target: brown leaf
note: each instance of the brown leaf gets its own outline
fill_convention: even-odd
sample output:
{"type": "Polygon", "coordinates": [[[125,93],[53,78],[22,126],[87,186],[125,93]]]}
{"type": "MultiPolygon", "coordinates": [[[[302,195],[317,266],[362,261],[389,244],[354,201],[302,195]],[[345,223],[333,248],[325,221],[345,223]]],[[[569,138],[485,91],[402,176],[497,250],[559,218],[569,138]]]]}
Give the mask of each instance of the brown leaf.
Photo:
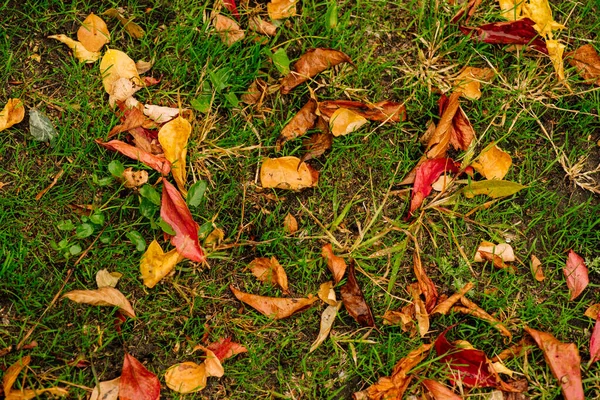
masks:
{"type": "Polygon", "coordinates": [[[267,5],[267,9],[269,16],[272,20],[277,20],[291,17],[296,15],[296,4],[298,0],[271,0],[267,5]]]}
{"type": "Polygon", "coordinates": [[[156,128],[156,124],[145,115],[144,114],[141,108],[135,107],[127,108],[123,102],[117,102],[120,110],[122,110],[120,117],[121,124],[114,126],[109,133],[109,138],[114,136],[119,133],[127,131],[131,131],[137,128],[144,128],[151,129],[156,128]]]}
{"type": "Polygon", "coordinates": [[[342,100],[328,101],[319,102],[319,112],[327,118],[331,118],[336,111],[342,108],[352,111],[371,121],[384,122],[398,122],[406,120],[406,110],[403,104],[385,100],[377,103],[364,103],[356,101],[342,100]]]}
{"type": "Polygon", "coordinates": [[[474,287],[473,282],[468,282],[465,286],[442,302],[438,304],[431,312],[430,315],[438,314],[447,315],[451,308],[457,302],[469,291],[474,287]]]}
{"type": "Polygon", "coordinates": [[[113,8],[110,8],[103,13],[103,15],[106,15],[112,18],[117,18],[122,25],[123,25],[125,30],[134,38],[141,39],[145,34],[144,30],[140,27],[137,23],[133,22],[133,18],[126,19],[119,11],[113,8]]]}
{"type": "Polygon", "coordinates": [[[595,320],[597,320],[600,313],[600,303],[595,303],[586,309],[584,315],[595,320]]]}
{"type": "Polygon", "coordinates": [[[517,343],[502,351],[491,359],[492,362],[506,361],[511,359],[525,355],[527,353],[528,349],[533,343],[530,337],[525,337],[517,343]]]}
{"type": "Polygon", "coordinates": [[[374,319],[370,308],[366,302],[362,291],[356,279],[355,274],[354,260],[351,260],[348,268],[347,281],[340,289],[342,300],[347,311],[361,326],[368,327],[374,327],[375,325],[374,319]]]}
{"type": "Polygon", "coordinates": [[[531,255],[531,271],[535,279],[539,282],[540,282],[544,281],[545,277],[543,270],[541,261],[534,255],[531,255]]]}
{"type": "Polygon", "coordinates": [[[465,306],[465,308],[456,306],[452,308],[453,311],[458,312],[469,315],[479,318],[488,322],[503,335],[507,337],[509,341],[512,340],[512,333],[507,329],[505,325],[495,318],[488,313],[466,297],[462,296],[460,299],[461,303],[465,306]]]}
{"type": "Polygon", "coordinates": [[[246,103],[251,105],[256,104],[260,105],[262,102],[267,92],[267,84],[263,79],[258,78],[252,82],[248,89],[246,93],[244,93],[241,97],[242,102],[246,103]]]}
{"type": "Polygon", "coordinates": [[[102,47],[110,41],[110,35],[106,23],[99,17],[92,13],[82,22],[82,25],[77,32],[77,36],[78,40],[88,51],[95,52],[99,51],[102,47]]]}
{"type": "Polygon", "coordinates": [[[277,27],[271,23],[266,21],[262,19],[258,16],[253,16],[249,18],[248,25],[249,29],[256,31],[257,33],[269,36],[275,36],[276,34],[277,27]]]}
{"type": "Polygon", "coordinates": [[[501,149],[493,142],[483,150],[477,160],[471,164],[475,170],[489,180],[494,179],[503,179],[508,172],[509,169],[512,164],[512,159],[510,155],[501,149]]]}
{"type": "Polygon", "coordinates": [[[295,64],[291,72],[282,79],[280,90],[282,94],[286,94],[290,93],[292,89],[329,68],[344,62],[352,63],[351,59],[344,53],[338,50],[321,48],[309,49],[295,64]]]}
{"type": "Polygon", "coordinates": [[[25,108],[22,101],[16,98],[11,98],[13,99],[9,99],[2,111],[0,111],[0,131],[7,129],[16,124],[21,122],[24,118],[25,114],[25,108]]]}
{"type": "Polygon", "coordinates": [[[303,141],[303,145],[307,152],[302,156],[301,160],[306,161],[320,156],[332,147],[333,139],[333,135],[328,133],[315,133],[308,138],[303,141]]]}
{"type": "Polygon", "coordinates": [[[600,57],[593,46],[590,44],[585,44],[567,55],[568,57],[569,64],[575,67],[583,78],[599,86],[600,86],[600,57]]]}
{"type": "Polygon", "coordinates": [[[566,265],[563,270],[570,293],[570,299],[571,301],[578,297],[585,289],[589,282],[588,271],[583,258],[571,250],[570,249],[566,265]]]}
{"type": "Polygon", "coordinates": [[[488,83],[495,75],[493,69],[487,68],[465,67],[455,79],[454,87],[454,91],[461,93],[462,96],[473,100],[478,100],[481,96],[480,86],[481,82],[488,83]]]}
{"type": "Polygon", "coordinates": [[[334,255],[333,250],[331,244],[327,244],[322,247],[322,256],[325,260],[328,268],[334,277],[334,281],[336,284],[340,282],[344,275],[347,267],[345,262],[343,258],[334,255]]]}
{"type": "Polygon", "coordinates": [[[237,299],[247,304],[269,318],[278,319],[282,319],[288,317],[297,312],[309,307],[320,298],[311,295],[307,298],[279,298],[260,296],[239,291],[230,284],[230,289],[237,299]]]}
{"type": "Polygon", "coordinates": [[[323,312],[321,316],[320,326],[320,330],[318,336],[312,344],[308,352],[311,353],[319,347],[322,342],[326,339],[330,332],[338,312],[343,302],[339,301],[334,305],[329,305],[323,312]]]}
{"type": "Polygon", "coordinates": [[[21,371],[27,366],[28,366],[31,360],[30,356],[24,356],[12,365],[4,372],[2,384],[3,384],[2,389],[7,400],[30,400],[46,392],[58,396],[66,396],[70,393],[65,389],[60,387],[55,387],[32,390],[33,389],[11,389],[21,371]]]}
{"type": "Polygon", "coordinates": [[[140,170],[134,171],[131,167],[124,169],[122,176],[124,187],[129,188],[134,188],[142,186],[148,182],[148,172],[144,170],[140,170]]]}
{"type": "Polygon", "coordinates": [[[99,382],[99,385],[96,386],[92,392],[89,400],[117,400],[118,398],[120,386],[120,376],[112,380],[99,382]]]}
{"type": "Polygon", "coordinates": [[[237,23],[237,22],[231,19],[220,14],[216,14],[213,20],[213,24],[223,43],[229,46],[244,38],[245,35],[244,32],[237,23]]]}
{"type": "Polygon", "coordinates": [[[428,276],[422,266],[420,255],[418,250],[416,250],[413,256],[413,270],[418,282],[420,291],[423,295],[425,299],[426,311],[431,312],[435,306],[437,302],[438,297],[438,293],[434,283],[428,276]]]}
{"type": "Polygon", "coordinates": [[[428,333],[430,325],[429,316],[425,304],[421,298],[421,291],[419,287],[418,283],[408,285],[408,290],[412,298],[415,311],[415,319],[416,319],[420,336],[423,337],[428,333]]]}
{"type": "Polygon", "coordinates": [[[248,266],[252,272],[261,282],[270,283],[280,287],[286,295],[289,293],[287,276],[283,268],[274,256],[270,258],[255,258],[248,266]]]}
{"type": "Polygon", "coordinates": [[[106,269],[102,269],[97,272],[96,277],[96,281],[98,288],[107,287],[116,287],[119,280],[122,276],[122,274],[118,272],[110,272],[106,269]]]}
{"type": "Polygon", "coordinates": [[[415,319],[415,308],[413,304],[409,304],[401,309],[401,311],[394,311],[390,310],[386,311],[382,317],[385,325],[400,325],[403,332],[409,332],[411,338],[416,334],[415,319]]]}
{"type": "Polygon", "coordinates": [[[284,219],[283,225],[284,231],[285,231],[289,234],[294,234],[298,229],[298,223],[295,217],[290,213],[288,213],[284,219]]]}
{"type": "Polygon", "coordinates": [[[129,301],[119,290],[111,287],[105,287],[94,290],[78,290],[70,291],[62,296],[78,303],[82,303],[101,306],[115,306],[119,308],[122,313],[132,318],[135,318],[135,313],[129,301]]]}
{"type": "Polygon", "coordinates": [[[293,190],[300,190],[306,188],[313,187],[318,184],[318,177],[319,173],[307,164],[301,161],[296,157],[288,156],[273,159],[267,158],[263,161],[260,172],[260,179],[262,188],[275,188],[293,190]]]}
{"type": "Polygon", "coordinates": [[[276,145],[278,150],[280,150],[283,143],[287,141],[303,135],[314,126],[317,118],[315,112],[317,109],[317,103],[314,99],[310,99],[288,123],[282,130],[276,145]]]}
{"type": "Polygon", "coordinates": [[[148,62],[143,60],[139,60],[135,63],[138,74],[143,74],[147,72],[153,67],[154,63],[154,61],[152,61],[148,62]]]}
{"type": "Polygon", "coordinates": [[[432,159],[443,157],[445,156],[449,146],[453,128],[452,126],[453,120],[459,109],[459,102],[458,100],[461,94],[458,92],[454,92],[445,104],[444,96],[440,98],[440,109],[444,108],[443,114],[441,112],[440,120],[437,125],[434,133],[431,137],[427,145],[427,158],[432,159]]]}
{"type": "Polygon", "coordinates": [[[543,352],[546,362],[560,385],[563,395],[566,400],[582,400],[585,398],[582,385],[580,367],[581,359],[576,345],[573,343],[566,344],[559,341],[551,334],[525,327],[524,329],[533,337],[539,347],[543,352]]]}
{"type": "Polygon", "coordinates": [[[515,272],[513,267],[505,263],[501,257],[495,254],[488,252],[480,250],[479,249],[478,254],[481,259],[485,261],[492,262],[492,263],[496,268],[501,269],[505,269],[513,273],[515,272]]]}
{"type": "Polygon", "coordinates": [[[422,382],[423,386],[427,389],[429,393],[433,398],[435,400],[461,400],[462,398],[444,385],[436,381],[429,379],[424,379],[422,382]]]}
{"type": "Polygon", "coordinates": [[[137,359],[126,352],[122,369],[119,394],[119,400],[158,400],[160,396],[160,382],[157,376],[151,372],[141,363],[137,359]]]}

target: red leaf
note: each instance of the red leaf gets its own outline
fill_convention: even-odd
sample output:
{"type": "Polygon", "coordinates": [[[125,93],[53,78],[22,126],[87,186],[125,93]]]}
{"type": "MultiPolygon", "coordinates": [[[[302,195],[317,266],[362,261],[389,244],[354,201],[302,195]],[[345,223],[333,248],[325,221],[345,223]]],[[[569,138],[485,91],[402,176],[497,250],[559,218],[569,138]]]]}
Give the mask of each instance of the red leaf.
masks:
{"type": "Polygon", "coordinates": [[[579,296],[587,286],[589,282],[588,271],[583,258],[571,250],[570,249],[565,267],[563,270],[571,296],[569,300],[573,300],[579,296]]]}
{"type": "Polygon", "coordinates": [[[344,108],[352,111],[371,121],[386,122],[398,122],[406,120],[406,110],[403,104],[398,103],[391,101],[383,101],[372,104],[368,104],[356,101],[342,100],[338,100],[334,101],[326,101],[320,102],[318,106],[321,114],[329,118],[340,108],[344,108]]]}
{"type": "Polygon", "coordinates": [[[551,334],[525,327],[524,329],[531,335],[544,354],[545,359],[555,377],[559,382],[563,395],[566,400],[584,400],[584,395],[581,378],[580,363],[581,361],[577,347],[574,343],[563,343],[559,341],[551,334]]]}
{"type": "Polygon", "coordinates": [[[538,36],[538,32],[534,29],[535,22],[528,18],[524,18],[516,21],[491,23],[474,28],[461,26],[458,28],[466,35],[470,35],[473,40],[494,44],[513,44],[528,45],[534,49],[548,55],[548,51],[545,44],[545,42],[538,36]]]}
{"type": "Polygon", "coordinates": [[[223,361],[228,358],[232,357],[237,354],[247,352],[247,350],[244,346],[237,343],[231,341],[231,338],[222,338],[206,347],[211,350],[220,361],[223,361]]]}
{"type": "Polygon", "coordinates": [[[145,87],[149,87],[158,84],[162,79],[162,75],[160,78],[156,78],[148,76],[143,78],[144,85],[145,87]]]}
{"type": "Polygon", "coordinates": [[[466,12],[467,16],[464,22],[467,23],[472,16],[475,12],[477,8],[480,4],[482,0],[469,0],[454,16],[450,22],[455,23],[461,19],[466,12]]]}
{"type": "Polygon", "coordinates": [[[159,157],[148,152],[118,140],[112,140],[105,143],[96,139],[96,143],[110,150],[118,152],[128,157],[139,161],[154,169],[164,175],[168,174],[171,169],[171,163],[163,157],[159,157]]]}
{"type": "Polygon", "coordinates": [[[427,160],[417,167],[413,190],[411,197],[411,201],[409,213],[409,218],[415,210],[419,208],[424,200],[432,191],[432,185],[445,171],[454,173],[458,172],[458,166],[449,158],[437,158],[435,159],[427,160]]]}
{"type": "Polygon", "coordinates": [[[347,283],[343,285],[340,289],[343,304],[348,312],[361,326],[370,327],[374,327],[375,325],[374,319],[370,308],[366,302],[362,291],[355,277],[355,272],[354,261],[352,260],[349,265],[347,271],[347,283]]]}
{"type": "Polygon", "coordinates": [[[235,18],[239,20],[240,19],[240,15],[237,8],[235,0],[223,0],[223,3],[226,8],[230,11],[235,18]]]}
{"type": "Polygon", "coordinates": [[[600,359],[600,313],[596,321],[591,338],[590,339],[590,354],[591,358],[590,360],[590,364],[600,359]]]}
{"type": "Polygon", "coordinates": [[[167,180],[163,179],[163,186],[160,216],[165,221],[173,228],[176,233],[171,239],[171,243],[176,247],[178,252],[184,257],[197,262],[205,262],[205,256],[203,251],[199,244],[198,237],[198,232],[199,226],[194,220],[186,204],[179,191],[171,184],[167,180]]]}
{"type": "Polygon", "coordinates": [[[155,400],[159,399],[160,393],[160,382],[156,375],[149,371],[134,357],[126,353],[123,365],[120,383],[119,396],[119,400],[155,400]]]}
{"type": "Polygon", "coordinates": [[[442,384],[436,381],[429,379],[424,379],[422,382],[423,386],[425,386],[429,392],[430,395],[436,400],[461,400],[462,398],[451,390],[442,384]]]}

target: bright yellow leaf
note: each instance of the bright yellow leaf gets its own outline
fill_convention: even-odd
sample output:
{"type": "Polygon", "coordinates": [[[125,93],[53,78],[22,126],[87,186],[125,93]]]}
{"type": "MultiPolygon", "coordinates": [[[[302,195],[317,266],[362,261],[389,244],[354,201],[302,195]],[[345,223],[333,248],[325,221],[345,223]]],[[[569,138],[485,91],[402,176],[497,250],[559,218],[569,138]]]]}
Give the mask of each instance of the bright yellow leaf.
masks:
{"type": "Polygon", "coordinates": [[[522,5],[524,0],[498,0],[500,7],[502,11],[502,16],[510,21],[514,21],[520,18],[522,13],[522,5]]]}
{"type": "Polygon", "coordinates": [[[70,38],[63,34],[59,34],[57,35],[52,35],[47,37],[50,38],[55,39],[65,44],[73,50],[74,55],[80,62],[91,63],[97,61],[100,57],[100,52],[96,52],[87,50],[83,45],[83,44],[70,38]]]}
{"type": "Polygon", "coordinates": [[[147,250],[141,259],[140,266],[143,282],[147,287],[152,288],[163,278],[169,274],[174,269],[175,265],[184,258],[174,249],[166,253],[165,254],[156,240],[155,240],[149,245],[147,250]]]}
{"type": "Polygon", "coordinates": [[[552,31],[562,29],[566,27],[553,20],[552,13],[548,0],[529,0],[528,2],[523,4],[522,9],[523,17],[529,18],[535,22],[534,28],[545,38],[549,39],[553,39],[552,31]]]}
{"type": "Polygon", "coordinates": [[[553,64],[553,66],[557,74],[559,82],[565,79],[564,71],[563,56],[565,45],[561,44],[556,40],[546,40],[546,46],[548,50],[549,56],[553,64]]]}
{"type": "Polygon", "coordinates": [[[473,168],[489,180],[494,179],[502,180],[507,173],[512,163],[512,159],[509,154],[505,152],[493,143],[482,152],[477,161],[472,164],[473,168]]]}
{"type": "Polygon", "coordinates": [[[23,103],[20,99],[14,98],[9,100],[2,111],[0,111],[0,131],[7,129],[23,120],[25,113],[25,109],[23,103]]]}
{"type": "Polygon", "coordinates": [[[144,86],[142,81],[137,71],[136,63],[126,54],[118,50],[110,49],[105,52],[100,63],[100,69],[102,76],[104,88],[108,94],[113,95],[114,93],[114,85],[119,79],[124,78],[130,80],[135,85],[140,86],[144,86]]]}
{"type": "Polygon", "coordinates": [[[348,109],[343,108],[339,108],[334,112],[330,118],[330,129],[332,134],[337,137],[348,134],[355,131],[368,122],[366,118],[355,112],[348,109]]]}
{"type": "Polygon", "coordinates": [[[182,117],[178,117],[162,126],[158,134],[158,139],[164,151],[165,158],[172,164],[171,172],[183,197],[187,197],[187,190],[185,189],[186,179],[186,164],[187,144],[192,128],[190,123],[182,117]]]}

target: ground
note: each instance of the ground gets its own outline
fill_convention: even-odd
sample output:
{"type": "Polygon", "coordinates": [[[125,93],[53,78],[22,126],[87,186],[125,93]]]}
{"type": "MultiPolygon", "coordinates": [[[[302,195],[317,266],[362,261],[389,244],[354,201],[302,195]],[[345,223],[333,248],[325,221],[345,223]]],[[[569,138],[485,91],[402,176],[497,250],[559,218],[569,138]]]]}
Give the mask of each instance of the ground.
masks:
{"type": "MultiPolygon", "coordinates": [[[[187,261],[178,265],[175,273],[150,290],[141,282],[139,268],[141,254],[126,234],[137,230],[148,244],[154,238],[164,243],[162,231],[146,217],[139,193],[122,187],[107,170],[111,160],[150,171],[150,183],[156,184],[160,175],[132,160],[98,147],[94,139],[105,139],[119,119],[109,105],[97,64],[80,64],[66,46],[46,36],[61,33],[74,37],[81,22],[91,11],[99,15],[109,7],[105,2],[79,1],[8,2],[0,6],[0,108],[9,98],[20,97],[28,108],[36,108],[50,117],[60,134],[52,144],[36,142],[29,136],[29,118],[0,134],[0,350],[8,349],[0,359],[2,371],[26,354],[33,357],[26,387],[68,386],[72,398],[85,398],[97,382],[119,377],[125,350],[160,377],[175,362],[201,361],[193,346],[227,337],[246,346],[248,351],[224,362],[225,375],[194,395],[178,395],[163,384],[162,398],[346,399],[390,373],[398,360],[455,323],[451,338],[466,340],[492,358],[510,344],[484,321],[458,314],[436,317],[424,339],[383,323],[382,314],[410,303],[407,285],[416,280],[412,271],[415,246],[406,231],[416,238],[425,269],[441,293],[450,295],[470,280],[476,285],[469,297],[507,325],[518,342],[527,326],[554,334],[561,341],[575,343],[581,352],[586,397],[600,396],[600,375],[596,363],[588,367],[590,336],[594,321],[584,316],[586,308],[599,300],[599,194],[576,185],[582,177],[568,168],[583,159],[583,173],[600,164],[600,92],[566,63],[567,85],[558,82],[550,61],[542,55],[471,41],[450,20],[458,8],[442,1],[338,1],[338,25],[332,29],[327,13],[333,1],[300,1],[297,15],[284,22],[275,38],[254,41],[252,35],[227,48],[209,24],[213,2],[119,2],[147,34],[134,40],[116,21],[105,17],[113,37],[109,46],[126,52],[133,59],[155,61],[148,74],[161,82],[137,93],[143,103],[189,108],[208,86],[215,99],[209,113],[193,112],[193,132],[188,148],[189,184],[202,179],[209,183],[204,201],[190,210],[196,221],[222,229],[226,236],[220,245],[207,247],[208,260],[204,265],[187,261]],[[286,96],[272,94],[261,109],[228,103],[226,94],[241,96],[257,76],[275,85],[281,77],[264,50],[283,48],[292,61],[314,46],[344,51],[354,62],[324,72],[309,83],[319,99],[390,100],[406,104],[408,121],[396,124],[372,123],[351,135],[335,138],[332,150],[308,163],[320,173],[318,186],[298,192],[261,188],[256,174],[263,158],[303,154],[302,139],[291,140],[278,152],[274,146],[281,129],[310,97],[306,84],[286,96]],[[439,207],[425,209],[406,221],[411,188],[399,184],[424,153],[420,138],[431,120],[438,122],[438,94],[451,90],[453,77],[466,65],[495,68],[497,75],[478,101],[460,101],[477,134],[476,154],[493,140],[512,156],[513,164],[506,178],[528,187],[485,208],[486,197],[458,198],[439,207]],[[307,352],[318,333],[322,304],[279,321],[264,317],[232,296],[229,284],[254,294],[281,297],[281,291],[258,282],[246,267],[256,257],[276,257],[289,275],[291,296],[316,295],[320,284],[332,278],[321,256],[321,247],[333,239],[335,253],[358,264],[357,278],[376,319],[377,330],[360,327],[342,307],[329,338],[314,353],[307,352]],[[137,317],[115,328],[116,309],[75,304],[63,298],[48,307],[56,294],[78,289],[94,289],[96,272],[104,268],[124,274],[117,286],[134,305],[137,317]],[[518,258],[514,273],[471,262],[479,242],[511,243],[518,258]],[[570,248],[586,259],[591,283],[582,295],[571,302],[562,271],[570,248]],[[79,238],[76,230],[63,228],[67,219],[77,228],[87,221],[81,206],[91,205],[101,217],[89,237],[79,238]],[[529,266],[531,254],[543,261],[546,280],[534,281],[529,266]],[[291,235],[284,232],[283,221],[288,212],[298,219],[299,231],[291,235]],[[213,91],[216,73],[226,77],[224,90],[213,91]],[[40,200],[35,198],[61,171],[65,172],[40,200]]],[[[598,5],[552,1],[555,19],[568,27],[558,35],[569,51],[596,40],[598,5]]],[[[537,348],[506,364],[529,381],[528,398],[560,398],[560,388],[537,348]]],[[[419,396],[422,376],[443,380],[450,372],[431,355],[406,393],[419,396]]],[[[497,3],[484,0],[469,25],[500,21],[497,3]]],[[[588,188],[600,188],[599,174],[591,175],[588,188]]],[[[244,2],[239,9],[266,5],[244,2]]],[[[454,152],[450,155],[461,161],[466,153],[454,152]]],[[[491,389],[473,389],[472,394],[488,393],[491,389]]]]}

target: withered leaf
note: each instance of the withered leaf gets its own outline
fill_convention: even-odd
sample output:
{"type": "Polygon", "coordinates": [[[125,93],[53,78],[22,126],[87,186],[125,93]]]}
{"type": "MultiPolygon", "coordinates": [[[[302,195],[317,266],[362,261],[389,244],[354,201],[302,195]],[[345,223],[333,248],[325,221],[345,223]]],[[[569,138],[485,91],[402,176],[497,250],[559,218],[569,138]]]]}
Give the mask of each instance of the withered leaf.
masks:
{"type": "Polygon", "coordinates": [[[422,382],[423,386],[427,389],[432,396],[434,400],[460,400],[463,398],[456,394],[451,390],[444,385],[436,381],[429,379],[424,379],[422,382]]]}
{"type": "Polygon", "coordinates": [[[551,60],[559,81],[563,81],[565,79],[564,68],[563,56],[565,45],[556,40],[546,40],[546,44],[548,52],[548,55],[551,60]]]}
{"type": "Polygon", "coordinates": [[[347,283],[340,288],[341,297],[344,305],[349,314],[362,326],[369,327],[374,327],[375,325],[374,319],[370,308],[366,302],[362,291],[355,277],[355,265],[354,260],[351,260],[348,268],[347,279],[347,283]]]}
{"type": "Polygon", "coordinates": [[[433,282],[426,273],[422,265],[418,249],[413,256],[413,270],[418,282],[419,288],[425,299],[426,311],[431,312],[435,306],[437,302],[438,297],[438,293],[434,283],[433,282]]]}
{"type": "Polygon", "coordinates": [[[250,263],[248,267],[257,278],[262,282],[266,282],[280,287],[284,293],[289,293],[287,276],[283,268],[275,257],[268,258],[260,257],[261,258],[256,258],[250,263]]]}
{"type": "Polygon", "coordinates": [[[129,188],[134,188],[142,186],[148,182],[148,172],[144,170],[138,170],[134,171],[131,167],[124,169],[122,176],[121,176],[123,181],[124,187],[129,188]]]}
{"type": "Polygon", "coordinates": [[[65,389],[60,387],[52,387],[33,390],[34,389],[13,389],[12,387],[16,381],[18,376],[23,369],[30,364],[31,358],[30,356],[24,356],[8,368],[4,373],[2,381],[2,389],[7,400],[30,400],[35,398],[44,393],[47,393],[63,397],[68,396],[69,392],[65,389]]]}
{"type": "Polygon", "coordinates": [[[247,90],[248,91],[241,96],[242,103],[243,102],[250,105],[258,104],[262,103],[263,99],[267,92],[267,83],[263,80],[259,78],[259,79],[254,80],[247,90]]]}
{"type": "Polygon", "coordinates": [[[531,258],[531,270],[532,274],[534,277],[538,282],[542,282],[545,278],[541,261],[534,255],[532,253],[531,258]]]}
{"type": "Polygon", "coordinates": [[[284,230],[288,233],[291,234],[295,233],[298,229],[298,223],[295,217],[290,213],[288,213],[284,219],[283,226],[284,230]]]}
{"type": "Polygon", "coordinates": [[[112,18],[117,18],[124,28],[131,36],[135,38],[140,39],[145,35],[145,32],[137,23],[133,22],[133,18],[126,19],[117,9],[111,8],[102,13],[112,18]]]}
{"type": "Polygon", "coordinates": [[[56,35],[52,35],[48,37],[59,41],[67,45],[73,51],[73,55],[81,62],[90,63],[97,61],[100,57],[102,53],[98,52],[90,51],[83,46],[83,44],[70,38],[63,34],[56,35]]]}
{"type": "Polygon", "coordinates": [[[98,288],[105,287],[116,287],[119,280],[122,276],[122,274],[118,272],[110,272],[106,269],[102,269],[97,272],[96,277],[96,281],[98,288]]]}
{"type": "Polygon", "coordinates": [[[78,41],[89,51],[93,52],[97,52],[106,44],[110,41],[110,35],[106,23],[99,17],[92,13],[82,22],[82,25],[77,32],[78,41]]]}
{"type": "Polygon", "coordinates": [[[301,161],[296,157],[288,156],[272,159],[266,158],[261,165],[260,176],[261,186],[264,188],[275,188],[293,190],[300,190],[306,188],[317,186],[319,173],[307,164],[301,161]]]}
{"type": "Polygon", "coordinates": [[[208,376],[205,363],[197,364],[193,362],[183,362],[171,366],[166,370],[164,377],[166,385],[173,391],[184,394],[197,392],[203,390],[206,386],[208,376]]]}
{"type": "Polygon", "coordinates": [[[237,22],[231,19],[220,14],[216,14],[213,20],[213,24],[223,43],[229,46],[244,38],[245,35],[244,32],[237,23],[237,22]]]}
{"type": "Polygon", "coordinates": [[[548,52],[544,41],[539,36],[535,28],[535,22],[528,18],[524,18],[515,21],[503,22],[498,22],[482,25],[476,28],[460,26],[459,28],[465,35],[469,35],[473,40],[493,44],[512,44],[527,45],[536,50],[546,54],[548,52]]]}
{"type": "Polygon", "coordinates": [[[2,111],[0,111],[0,131],[7,129],[16,124],[21,122],[24,118],[25,114],[25,108],[22,101],[16,98],[12,98],[14,99],[9,99],[2,111]]]}
{"type": "Polygon", "coordinates": [[[109,95],[113,95],[115,90],[115,83],[122,78],[129,80],[137,86],[142,86],[144,85],[137,71],[136,64],[128,55],[121,51],[113,49],[109,49],[104,54],[100,63],[100,71],[102,75],[103,85],[105,90],[109,95]]]}
{"type": "Polygon", "coordinates": [[[308,138],[303,141],[303,145],[307,152],[302,156],[301,161],[306,161],[315,158],[319,157],[332,147],[333,141],[333,135],[328,133],[315,133],[308,138]]]}
{"type": "Polygon", "coordinates": [[[277,28],[275,25],[262,19],[258,16],[253,16],[249,18],[248,28],[255,31],[258,33],[269,36],[275,36],[277,28]]]}
{"type": "Polygon", "coordinates": [[[267,9],[269,16],[272,20],[277,20],[291,17],[296,15],[296,4],[299,0],[271,0],[267,5],[267,9]]]}
{"type": "Polygon", "coordinates": [[[339,301],[334,305],[329,305],[323,312],[321,316],[320,327],[319,333],[317,337],[310,347],[309,352],[310,353],[317,349],[323,342],[326,339],[330,332],[338,312],[343,302],[339,301]]]}
{"type": "Polygon", "coordinates": [[[540,35],[547,39],[552,39],[552,31],[557,30],[564,29],[565,26],[554,21],[551,8],[548,0],[530,0],[522,4],[522,12],[523,16],[529,18],[535,22],[534,28],[540,33],[540,35]]]}
{"type": "Polygon", "coordinates": [[[344,62],[352,63],[351,59],[344,53],[338,50],[322,48],[309,49],[295,64],[291,72],[282,79],[280,90],[282,94],[286,94],[290,93],[292,89],[316,75],[324,71],[329,68],[344,62]]]}
{"type": "Polygon", "coordinates": [[[432,184],[443,174],[447,172],[455,173],[458,172],[458,167],[451,158],[437,158],[427,160],[421,164],[416,168],[416,172],[413,190],[411,194],[411,201],[409,211],[409,217],[412,216],[413,212],[419,208],[425,199],[432,191],[432,184]]]}
{"type": "Polygon", "coordinates": [[[230,289],[237,299],[247,304],[255,309],[262,314],[270,318],[277,319],[282,319],[288,317],[297,312],[309,307],[320,298],[310,295],[306,298],[280,298],[261,296],[246,293],[239,290],[230,285],[230,289]]]}
{"type": "Polygon", "coordinates": [[[467,298],[463,296],[460,298],[460,302],[465,306],[465,310],[463,307],[453,307],[453,311],[474,316],[474,317],[482,319],[489,322],[496,329],[503,335],[508,337],[509,342],[512,338],[512,333],[507,329],[505,325],[484,310],[475,303],[467,298]]]}
{"type": "Polygon", "coordinates": [[[467,292],[471,290],[474,286],[472,282],[468,282],[465,286],[442,302],[436,305],[436,307],[432,310],[431,315],[435,314],[439,314],[446,315],[450,310],[467,292]]]}
{"type": "Polygon", "coordinates": [[[334,281],[336,284],[340,282],[344,275],[346,270],[347,266],[343,258],[334,255],[333,250],[331,244],[327,244],[322,247],[322,256],[325,260],[328,268],[334,277],[334,281]]]}
{"type": "Polygon", "coordinates": [[[157,156],[139,148],[130,145],[124,142],[117,140],[112,140],[106,143],[96,140],[96,143],[110,150],[118,152],[130,158],[140,161],[148,166],[165,175],[169,173],[171,169],[171,164],[166,158],[157,156]]]}
{"type": "Polygon", "coordinates": [[[310,99],[288,123],[282,130],[276,144],[279,151],[283,143],[287,141],[303,135],[314,126],[317,118],[315,112],[317,109],[317,103],[314,99],[310,99]]]}
{"type": "Polygon", "coordinates": [[[600,87],[600,57],[594,47],[590,44],[587,44],[580,47],[574,51],[568,54],[568,58],[569,64],[575,67],[584,79],[588,80],[600,87]]]}
{"type": "Polygon", "coordinates": [[[398,122],[406,120],[406,110],[404,105],[396,102],[386,100],[375,103],[363,103],[358,101],[342,100],[337,100],[333,101],[325,101],[319,102],[319,112],[327,118],[331,118],[334,113],[341,108],[347,109],[352,111],[371,121],[384,122],[398,122]]]}
{"type": "Polygon", "coordinates": [[[120,386],[120,376],[112,380],[100,382],[94,389],[91,394],[89,400],[117,400],[119,392],[120,386]]]}
{"type": "Polygon", "coordinates": [[[187,174],[186,165],[187,145],[192,129],[190,122],[181,117],[177,117],[169,122],[162,126],[158,133],[158,139],[164,151],[164,156],[171,164],[171,172],[179,190],[183,196],[187,196],[186,184],[187,174]]]}
{"type": "Polygon", "coordinates": [[[338,108],[332,115],[330,118],[330,131],[335,137],[346,135],[358,129],[368,122],[366,118],[351,110],[343,108],[338,108]]]}
{"type": "Polygon", "coordinates": [[[481,153],[477,161],[472,163],[473,168],[487,179],[496,179],[500,180],[504,178],[512,164],[512,159],[510,155],[501,149],[493,142],[485,148],[481,153]]]}
{"type": "Polygon", "coordinates": [[[464,68],[456,78],[454,85],[454,90],[461,93],[461,95],[467,98],[475,100],[479,99],[481,97],[480,82],[488,82],[495,76],[494,71],[490,68],[484,68],[468,67],[470,66],[464,68]]]}
{"type": "Polygon", "coordinates": [[[480,252],[484,252],[492,254],[500,257],[502,261],[509,262],[515,261],[515,257],[514,252],[511,245],[507,243],[503,243],[495,244],[487,241],[483,241],[479,246],[476,253],[474,257],[474,262],[481,262],[487,259],[483,258],[480,252]]]}
{"type": "Polygon", "coordinates": [[[412,284],[408,285],[408,290],[412,298],[415,311],[415,319],[416,319],[420,336],[423,337],[428,333],[430,325],[429,316],[425,304],[421,298],[421,291],[417,282],[412,284]]]}
{"type": "Polygon", "coordinates": [[[152,288],[173,270],[178,262],[182,261],[183,257],[174,249],[166,253],[162,249],[159,243],[155,240],[153,240],[142,257],[140,263],[140,270],[144,285],[150,288],[152,288]]]}
{"type": "Polygon", "coordinates": [[[332,281],[328,281],[321,284],[318,292],[318,296],[321,300],[329,305],[336,305],[337,301],[332,281]]]}
{"type": "Polygon", "coordinates": [[[221,361],[239,354],[247,352],[247,348],[240,344],[232,341],[230,337],[225,338],[221,338],[207,346],[207,349],[213,352],[214,355],[221,361]]]}
{"type": "Polygon", "coordinates": [[[75,290],[65,293],[63,296],[75,302],[101,306],[116,306],[126,315],[132,318],[135,318],[135,313],[128,299],[117,289],[110,287],[104,287],[94,290],[75,290]]]}

